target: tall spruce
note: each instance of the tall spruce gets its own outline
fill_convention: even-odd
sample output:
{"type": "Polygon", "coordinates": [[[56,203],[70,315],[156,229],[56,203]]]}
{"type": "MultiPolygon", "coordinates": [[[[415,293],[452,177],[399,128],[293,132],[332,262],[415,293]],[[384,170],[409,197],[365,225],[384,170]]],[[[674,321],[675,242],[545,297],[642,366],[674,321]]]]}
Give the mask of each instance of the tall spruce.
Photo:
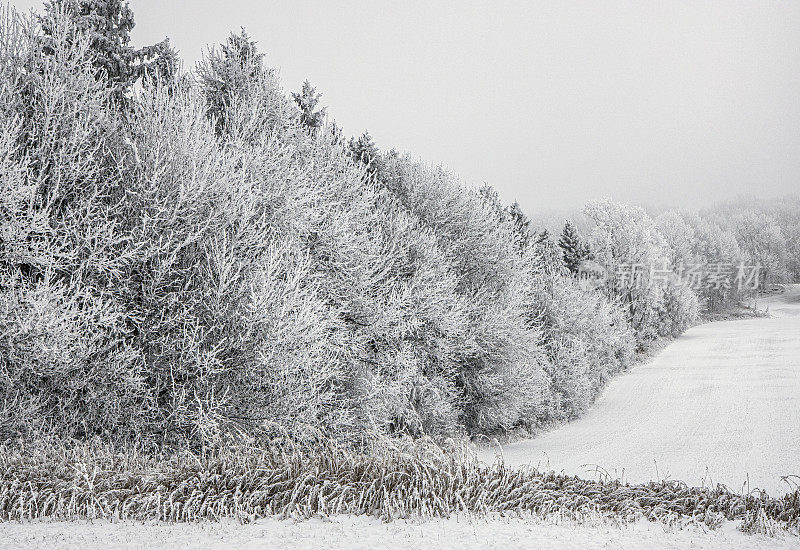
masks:
{"type": "Polygon", "coordinates": [[[505,213],[506,217],[510,222],[514,230],[514,234],[517,240],[517,245],[520,250],[525,250],[529,246],[531,237],[530,234],[530,221],[522,210],[518,202],[515,202],[505,209],[505,213]]]}
{"type": "Polygon", "coordinates": [[[577,274],[580,264],[589,257],[589,251],[588,247],[580,238],[574,225],[569,221],[567,221],[562,232],[558,243],[562,251],[562,255],[565,267],[573,274],[577,274]]]}
{"type": "Polygon", "coordinates": [[[142,78],[153,79],[172,79],[178,71],[178,60],[177,53],[170,45],[168,38],[156,44],[138,48],[131,45],[130,34],[135,25],[134,14],[126,0],[52,0],[45,3],[43,16],[38,17],[46,40],[53,35],[55,21],[59,20],[59,14],[63,13],[72,19],[76,30],[87,33],[90,40],[90,49],[94,57],[94,64],[98,71],[98,78],[106,78],[115,100],[122,100],[133,85],[142,78]]]}
{"type": "Polygon", "coordinates": [[[323,124],[326,112],[325,107],[316,111],[321,96],[311,84],[308,80],[305,80],[300,93],[292,93],[292,97],[300,110],[301,116],[301,121],[313,136],[323,124]]]}
{"type": "Polygon", "coordinates": [[[351,137],[348,146],[351,156],[355,162],[363,164],[369,174],[379,180],[381,179],[382,167],[382,161],[379,150],[368,131],[366,131],[357,139],[351,137]]]}
{"type": "Polygon", "coordinates": [[[250,38],[243,27],[239,34],[232,33],[220,48],[211,50],[206,60],[198,66],[198,73],[203,91],[208,105],[208,116],[214,120],[217,133],[222,134],[226,125],[225,112],[237,96],[247,89],[251,82],[264,70],[263,63],[264,54],[258,51],[255,41],[250,38]]]}
{"type": "Polygon", "coordinates": [[[533,248],[542,259],[544,265],[548,272],[553,273],[564,271],[563,255],[561,249],[557,246],[548,230],[544,229],[536,235],[533,241],[533,248]]]}

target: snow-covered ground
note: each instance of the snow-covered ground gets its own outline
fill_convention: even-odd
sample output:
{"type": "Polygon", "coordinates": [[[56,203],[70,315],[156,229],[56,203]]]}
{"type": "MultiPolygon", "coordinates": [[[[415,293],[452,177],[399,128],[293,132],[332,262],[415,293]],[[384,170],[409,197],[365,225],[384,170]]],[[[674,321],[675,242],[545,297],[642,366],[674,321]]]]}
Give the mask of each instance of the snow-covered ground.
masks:
{"type": "MultiPolygon", "coordinates": [[[[724,483],[734,492],[762,487],[772,495],[782,494],[791,488],[780,476],[800,474],[800,285],[793,285],[785,293],[758,301],[759,308],[768,307],[772,317],[710,323],[691,328],[652,360],[612,380],[593,408],[583,417],[536,438],[506,445],[501,449],[505,462],[511,465],[530,463],[540,468],[585,476],[595,476],[597,467],[624,481],[637,482],[666,478],[683,480],[691,485],[724,483]]],[[[497,447],[480,451],[481,459],[493,461],[497,447]]]]}
{"type": "Polygon", "coordinates": [[[730,521],[715,531],[707,531],[695,526],[675,529],[656,523],[641,522],[621,527],[600,522],[592,525],[557,524],[529,519],[494,518],[490,520],[470,520],[464,517],[422,522],[399,521],[385,523],[373,518],[340,516],[328,521],[317,519],[301,522],[268,519],[245,525],[233,522],[182,524],[147,523],[69,522],[0,523],[0,550],[21,548],[54,550],[128,549],[248,549],[313,548],[381,549],[430,548],[438,550],[479,548],[596,549],[692,549],[766,548],[779,549],[800,548],[800,538],[784,534],[776,538],[740,533],[730,521]]]}

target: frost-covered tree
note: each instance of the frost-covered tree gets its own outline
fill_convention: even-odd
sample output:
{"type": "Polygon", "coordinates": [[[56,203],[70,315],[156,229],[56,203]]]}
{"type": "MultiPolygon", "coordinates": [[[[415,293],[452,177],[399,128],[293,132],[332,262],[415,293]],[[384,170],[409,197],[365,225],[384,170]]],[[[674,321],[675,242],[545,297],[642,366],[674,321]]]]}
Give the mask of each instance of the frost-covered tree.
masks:
{"type": "MultiPolygon", "coordinates": [[[[587,408],[608,378],[628,365],[634,342],[682,331],[697,312],[693,292],[669,281],[647,287],[584,290],[565,268],[562,250],[545,231],[533,236],[519,205],[504,206],[493,189],[466,189],[450,174],[392,151],[381,155],[368,133],[348,147],[332,122],[313,132],[245,32],[233,36],[200,65],[200,79],[178,85],[153,77],[122,105],[111,98],[117,91],[98,77],[91,36],[78,31],[75,17],[54,9],[47,34],[17,19],[0,24],[0,334],[0,439],[34,436],[43,431],[66,437],[181,443],[199,447],[276,436],[318,441],[321,436],[357,446],[388,435],[435,436],[495,433],[571,418],[587,408]]],[[[658,264],[682,258],[732,256],[739,247],[732,231],[701,217],[665,217],[656,224],[640,209],[603,201],[586,209],[593,224],[591,239],[599,258],[613,270],[627,263],[658,264]]],[[[783,228],[789,215],[771,214],[783,228]]]]}
{"type": "Polygon", "coordinates": [[[546,245],[531,249],[532,285],[527,301],[529,322],[542,331],[542,343],[547,353],[548,361],[545,366],[553,393],[550,400],[552,418],[562,420],[574,418],[586,410],[611,376],[627,368],[632,359],[635,341],[633,331],[627,323],[622,307],[603,293],[581,289],[576,279],[565,270],[553,270],[549,264],[546,245]]]}
{"type": "Polygon", "coordinates": [[[519,254],[511,225],[499,217],[498,210],[479,193],[465,189],[456,183],[447,172],[399,157],[387,163],[384,181],[387,188],[405,209],[413,214],[437,239],[438,246],[456,278],[455,292],[464,300],[467,322],[461,348],[454,350],[457,367],[456,381],[461,422],[471,433],[490,433],[534,423],[546,415],[548,395],[546,374],[543,369],[544,355],[538,344],[540,336],[538,329],[526,322],[526,290],[532,282],[523,257],[519,254]]]}
{"type": "Polygon", "coordinates": [[[628,320],[636,332],[640,346],[654,337],[681,333],[697,315],[699,306],[696,295],[692,291],[673,288],[682,284],[671,274],[669,266],[670,252],[666,242],[653,221],[642,208],[604,200],[588,204],[584,211],[594,225],[591,237],[591,247],[598,260],[609,271],[608,291],[622,301],[628,312],[628,320]]]}
{"type": "Polygon", "coordinates": [[[532,246],[536,253],[542,261],[548,272],[556,272],[563,273],[566,269],[563,259],[563,251],[554,241],[551,235],[547,229],[544,229],[538,233],[533,241],[532,246]]]}
{"type": "Polygon", "coordinates": [[[212,49],[203,61],[198,66],[198,75],[208,106],[208,114],[215,122],[215,127],[218,134],[223,133],[226,123],[225,113],[234,103],[247,93],[249,87],[265,69],[263,63],[264,53],[258,51],[257,44],[242,27],[239,34],[231,33],[226,42],[217,49],[212,49]]]}
{"type": "Polygon", "coordinates": [[[531,238],[530,231],[530,221],[524,213],[519,203],[516,201],[505,209],[505,214],[514,229],[518,245],[523,250],[528,248],[531,238]]]}
{"type": "Polygon", "coordinates": [[[352,138],[349,140],[348,147],[351,156],[354,162],[364,165],[368,174],[369,174],[379,181],[381,180],[383,166],[383,162],[379,150],[369,132],[365,131],[358,139],[352,138]]]}
{"type": "MultiPolygon", "coordinates": [[[[737,302],[740,296],[732,279],[729,286],[725,284],[716,285],[708,280],[707,273],[718,265],[729,266],[732,271],[744,260],[735,237],[732,232],[724,229],[714,222],[696,213],[682,213],[680,217],[684,224],[671,216],[659,221],[659,225],[668,237],[668,241],[677,243],[672,248],[673,254],[683,262],[684,271],[683,276],[703,301],[705,309],[711,312],[718,312],[737,302]]],[[[679,263],[676,269],[681,268],[679,263]]]]}
{"type": "Polygon", "coordinates": [[[755,207],[739,207],[732,205],[728,207],[722,206],[715,212],[711,214],[713,218],[723,223],[732,231],[741,250],[746,256],[750,263],[761,266],[762,271],[762,283],[778,283],[786,281],[788,260],[786,239],[776,219],[770,213],[755,207]]]}
{"type": "Polygon", "coordinates": [[[312,134],[316,133],[323,124],[325,117],[326,108],[317,109],[321,96],[307,79],[303,84],[301,92],[292,94],[292,97],[300,110],[301,114],[301,123],[305,125],[312,134]]]}
{"type": "Polygon", "coordinates": [[[693,228],[684,220],[680,213],[670,210],[659,215],[655,220],[659,230],[664,238],[669,249],[669,262],[674,267],[696,263],[697,259],[693,250],[693,245],[696,239],[693,228]]]}
{"type": "Polygon", "coordinates": [[[558,242],[560,249],[561,247],[564,264],[571,273],[576,274],[581,263],[585,260],[589,258],[589,250],[588,245],[581,240],[574,225],[570,221],[566,221],[558,242]]]}
{"type": "Polygon", "coordinates": [[[131,252],[117,222],[110,218],[124,186],[107,155],[119,143],[113,112],[109,111],[111,89],[96,77],[88,36],[76,34],[73,21],[58,12],[49,23],[47,41],[29,22],[6,11],[0,24],[0,225],[0,333],[0,362],[3,372],[0,388],[0,438],[27,437],[42,431],[53,431],[62,437],[121,436],[137,433],[149,420],[153,402],[145,382],[142,357],[133,344],[122,298],[115,290],[131,252]]]}
{"type": "Polygon", "coordinates": [[[774,216],[786,240],[787,254],[787,264],[786,268],[791,280],[796,283],[800,283],[800,197],[795,196],[793,197],[787,197],[776,205],[774,209],[774,216]]]}
{"type": "Polygon", "coordinates": [[[70,29],[88,35],[89,41],[88,51],[100,77],[106,81],[112,90],[112,96],[118,100],[124,97],[135,82],[144,77],[171,80],[178,71],[177,52],[170,46],[168,38],[154,45],[137,48],[131,45],[130,34],[135,25],[133,12],[126,0],[49,0],[44,7],[44,15],[39,18],[45,37],[45,52],[55,53],[55,45],[52,41],[57,22],[63,15],[73,20],[70,29]]]}
{"type": "Polygon", "coordinates": [[[754,197],[743,197],[730,202],[717,205],[701,213],[703,217],[715,223],[734,236],[745,260],[750,263],[762,265],[762,283],[778,283],[790,280],[797,264],[797,239],[791,238],[797,234],[800,217],[797,212],[800,201],[797,197],[785,197],[778,201],[767,201],[754,197]]]}

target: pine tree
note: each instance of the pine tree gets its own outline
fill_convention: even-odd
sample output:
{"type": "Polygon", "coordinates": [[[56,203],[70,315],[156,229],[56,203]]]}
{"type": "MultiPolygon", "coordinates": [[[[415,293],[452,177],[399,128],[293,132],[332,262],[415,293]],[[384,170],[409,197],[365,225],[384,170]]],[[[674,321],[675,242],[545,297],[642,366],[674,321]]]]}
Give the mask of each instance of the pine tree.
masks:
{"type": "Polygon", "coordinates": [[[121,101],[134,83],[146,75],[151,78],[170,79],[177,73],[178,63],[177,52],[170,46],[168,38],[157,44],[137,49],[130,44],[130,33],[135,25],[134,14],[126,0],[52,0],[44,4],[45,14],[39,18],[45,38],[51,37],[60,13],[64,13],[73,19],[75,26],[79,31],[87,33],[90,39],[90,48],[94,56],[94,64],[98,70],[98,78],[105,78],[112,89],[112,97],[121,101]]]}
{"type": "Polygon", "coordinates": [[[316,90],[308,80],[304,81],[302,89],[300,93],[292,93],[292,97],[299,108],[301,113],[301,121],[308,129],[312,135],[316,134],[317,130],[323,125],[326,111],[325,107],[315,111],[320,99],[321,94],[316,92],[316,90]]]}
{"type": "Polygon", "coordinates": [[[480,196],[483,203],[488,206],[501,218],[504,216],[503,207],[499,194],[492,186],[485,182],[478,190],[478,195],[480,196]]]}
{"type": "Polygon", "coordinates": [[[544,229],[536,235],[535,244],[539,245],[547,243],[552,242],[552,238],[548,230],[544,229]]]}
{"type": "Polygon", "coordinates": [[[576,274],[581,263],[589,257],[589,253],[588,246],[582,242],[573,224],[568,220],[565,225],[559,240],[559,246],[562,250],[564,264],[571,273],[576,274]]]}
{"type": "Polygon", "coordinates": [[[171,46],[169,38],[167,38],[160,43],[142,48],[143,57],[149,61],[142,64],[139,69],[143,83],[150,84],[160,81],[171,87],[175,84],[180,70],[180,63],[177,50],[171,46]]]}
{"type": "Polygon", "coordinates": [[[382,160],[378,149],[367,130],[357,139],[351,138],[348,145],[352,157],[354,161],[365,165],[368,173],[380,181],[382,173],[382,160]]]}

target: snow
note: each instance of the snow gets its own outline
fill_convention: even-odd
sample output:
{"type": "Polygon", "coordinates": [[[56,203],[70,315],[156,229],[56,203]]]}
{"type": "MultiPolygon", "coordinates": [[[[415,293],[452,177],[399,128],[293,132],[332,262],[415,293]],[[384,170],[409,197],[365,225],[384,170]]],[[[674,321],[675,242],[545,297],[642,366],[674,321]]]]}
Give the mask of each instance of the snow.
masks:
{"type": "Polygon", "coordinates": [[[397,521],[387,524],[370,517],[338,516],[330,520],[316,519],[305,521],[266,519],[245,526],[233,522],[178,524],[153,523],[61,522],[0,523],[0,550],[16,548],[37,549],[100,549],[179,548],[208,549],[337,548],[360,549],[391,548],[433,548],[438,550],[478,548],[606,549],[613,548],[684,549],[773,548],[800,548],[800,538],[780,533],[776,538],[740,533],[730,521],[714,532],[690,525],[679,529],[642,521],[622,527],[604,522],[577,524],[517,518],[470,519],[465,517],[423,521],[397,521]]]}
{"type": "Polygon", "coordinates": [[[736,492],[761,488],[776,496],[794,488],[780,476],[800,474],[800,286],[795,285],[782,294],[758,302],[760,308],[768,307],[772,317],[709,323],[689,329],[648,363],[612,380],[592,409],[583,417],[536,438],[494,448],[480,448],[479,457],[492,462],[500,451],[507,465],[532,464],[540,468],[586,477],[601,477],[601,473],[633,483],[667,478],[681,480],[691,485],[723,483],[736,492]]]}

